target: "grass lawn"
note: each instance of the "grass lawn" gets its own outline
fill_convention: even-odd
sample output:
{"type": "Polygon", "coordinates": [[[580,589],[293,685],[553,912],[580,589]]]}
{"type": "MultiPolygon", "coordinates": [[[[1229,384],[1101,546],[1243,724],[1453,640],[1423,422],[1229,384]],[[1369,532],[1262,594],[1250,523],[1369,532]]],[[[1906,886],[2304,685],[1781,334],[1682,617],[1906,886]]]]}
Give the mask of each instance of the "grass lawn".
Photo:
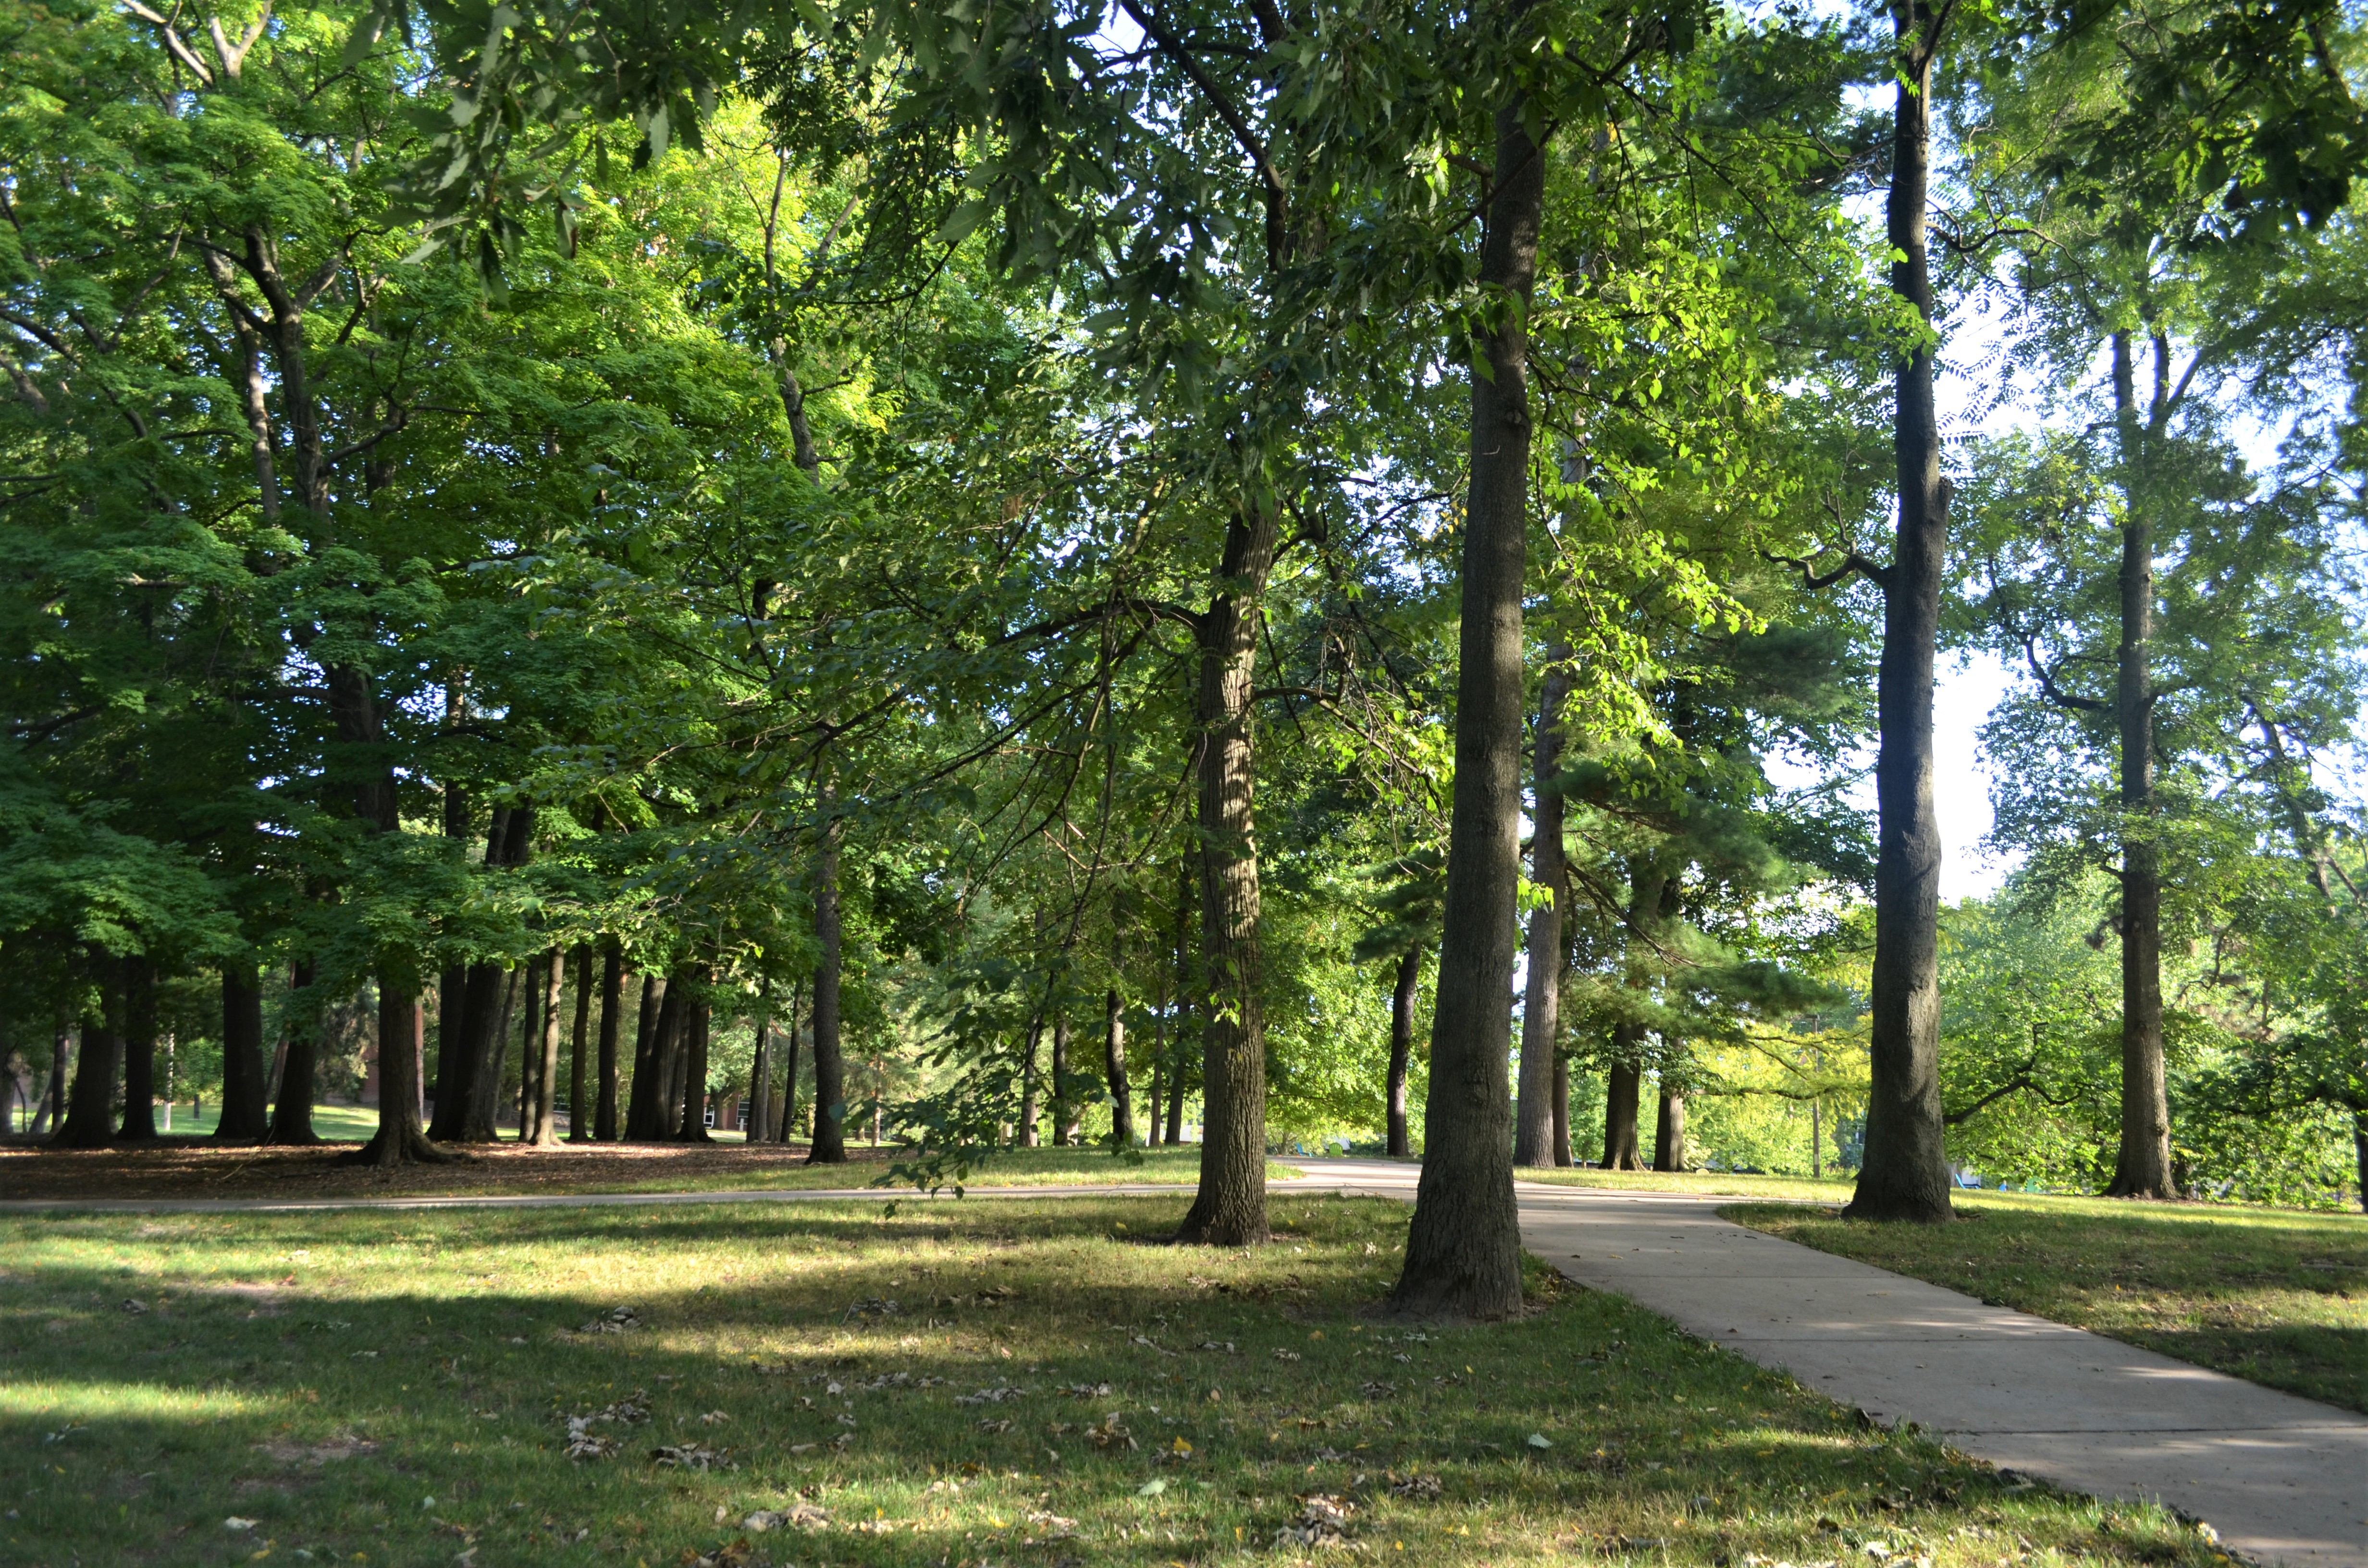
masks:
{"type": "Polygon", "coordinates": [[[1174,1197],[561,1210],[11,1216],[0,1221],[0,1443],[17,1460],[0,1473],[0,1559],[15,1563],[727,1564],[1144,1564],[1301,1562],[1337,1529],[1362,1554],[1422,1564],[1668,1563],[2132,1563],[2207,1568],[2226,1559],[2160,1510],[2072,1499],[1955,1458],[1921,1436],[1865,1429],[1834,1404],[1610,1296],[1558,1286],[1534,1264],[1537,1311],[1509,1325],[1417,1328],[1367,1314],[1394,1272],[1407,1210],[1395,1201],[1308,1197],[1277,1202],[1278,1244],[1243,1253],[1148,1244],[1180,1211],[1174,1197]]]}
{"type": "Polygon", "coordinates": [[[1984,1193],[1955,1198],[1962,1222],[1940,1227],[1879,1226],[1793,1207],[1740,1205],[1723,1210],[1739,1223],[2305,1396],[2368,1414],[2368,1218],[2351,1214],[1984,1193]]]}
{"type": "MultiPolygon", "coordinates": [[[[409,1166],[392,1173],[339,1165],[345,1147],[286,1148],[217,1147],[199,1140],[173,1139],[144,1147],[79,1151],[0,1146],[0,1199],[215,1198],[307,1199],[425,1194],[681,1192],[863,1187],[879,1182],[903,1153],[857,1147],[846,1165],[808,1166],[803,1147],[746,1143],[596,1145],[534,1150],[511,1142],[466,1149],[472,1158],[453,1165],[409,1166]]],[[[1197,1180],[1201,1149],[1189,1146],[1140,1151],[1141,1159],[1119,1159],[1104,1149],[1045,1148],[1006,1151],[971,1174],[970,1188],[1052,1185],[1192,1184],[1197,1180]]],[[[1296,1176],[1296,1168],[1270,1162],[1269,1176],[1296,1176]]]]}
{"type": "Polygon", "coordinates": [[[1704,1171],[1668,1174],[1563,1167],[1520,1168],[1514,1173],[1520,1181],[1608,1189],[1647,1190],[1830,1202],[1847,1202],[1854,1187],[1855,1176],[1822,1178],[1732,1174],[1704,1171]]]}

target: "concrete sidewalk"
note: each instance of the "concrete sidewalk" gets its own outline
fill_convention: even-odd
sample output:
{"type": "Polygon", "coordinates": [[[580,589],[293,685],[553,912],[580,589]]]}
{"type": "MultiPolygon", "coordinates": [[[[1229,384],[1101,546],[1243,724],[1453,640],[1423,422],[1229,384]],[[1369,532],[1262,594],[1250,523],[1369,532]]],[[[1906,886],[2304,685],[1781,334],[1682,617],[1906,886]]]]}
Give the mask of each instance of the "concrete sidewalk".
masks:
{"type": "Polygon", "coordinates": [[[2294,1568],[2356,1568],[2368,1562],[2368,1419],[1748,1230],[1717,1218],[1721,1199],[1524,1186],[1520,1193],[1524,1243],[1579,1282],[1624,1294],[1690,1330],[1889,1424],[1910,1419],[1964,1451],[2076,1491],[2109,1497],[2151,1498],[2212,1524],[2232,1550],[2294,1568]]]}
{"type": "MultiPolygon", "coordinates": [[[[1629,1192],[1521,1182],[1517,1187],[1523,1244],[1578,1283],[1621,1293],[1701,1335],[1886,1423],[1911,1420],[1964,1451],[2080,1493],[2157,1501],[2212,1524],[2231,1549],[2287,1568],[2368,1568],[2368,1419],[1733,1225],[1715,1212],[1735,1198],[1629,1192]]],[[[503,1195],[307,1200],[175,1199],[0,1203],[0,1211],[277,1212],[349,1209],[586,1208],[915,1198],[912,1193],[864,1188],[592,1195],[503,1195]]],[[[1419,1172],[1411,1163],[1292,1157],[1306,1176],[1272,1184],[1277,1191],[1345,1191],[1411,1200],[1419,1172]]],[[[1190,1194],[1189,1187],[1135,1184],[969,1188],[979,1199],[1190,1194]]]]}

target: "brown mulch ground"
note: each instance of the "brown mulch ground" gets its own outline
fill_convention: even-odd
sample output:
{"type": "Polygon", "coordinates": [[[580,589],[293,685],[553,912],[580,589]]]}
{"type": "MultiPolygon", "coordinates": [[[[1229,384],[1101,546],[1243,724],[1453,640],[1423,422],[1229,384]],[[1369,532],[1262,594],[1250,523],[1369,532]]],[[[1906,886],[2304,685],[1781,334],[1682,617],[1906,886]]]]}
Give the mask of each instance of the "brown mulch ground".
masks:
{"type": "MultiPolygon", "coordinates": [[[[803,1146],[723,1144],[703,1146],[622,1145],[532,1150],[511,1145],[471,1146],[467,1162],[382,1171],[340,1165],[352,1143],[294,1148],[222,1147],[202,1139],[165,1140],[142,1148],[73,1152],[0,1143],[0,1199],[198,1198],[289,1199],[453,1194],[620,1191],[778,1186],[792,1172],[807,1173],[803,1146]]],[[[842,1180],[834,1173],[830,1186],[863,1187],[881,1174],[894,1152],[853,1150],[842,1180]]]]}

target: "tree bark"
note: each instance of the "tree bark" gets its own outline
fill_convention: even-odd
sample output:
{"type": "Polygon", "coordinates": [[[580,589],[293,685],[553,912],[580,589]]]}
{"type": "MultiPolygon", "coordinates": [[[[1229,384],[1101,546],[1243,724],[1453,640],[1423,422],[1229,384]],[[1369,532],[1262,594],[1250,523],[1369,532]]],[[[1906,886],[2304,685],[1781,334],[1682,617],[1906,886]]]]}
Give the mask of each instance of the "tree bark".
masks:
{"type": "MultiPolygon", "coordinates": [[[[544,961],[535,1104],[531,1108],[532,1143],[541,1147],[557,1147],[560,1142],[556,1123],[556,1096],[560,1061],[561,1028],[560,1013],[567,956],[564,949],[554,947],[544,961]]],[[[576,1079],[580,1085],[582,1028],[580,1021],[576,1032],[576,1079]]]]}
{"type": "Polygon", "coordinates": [[[1423,951],[1419,947],[1410,948],[1398,961],[1393,992],[1391,1049],[1385,1089],[1387,1153],[1394,1157],[1410,1157],[1412,1153],[1408,1111],[1408,1085],[1423,951]]]}
{"type": "Polygon", "coordinates": [[[788,1142],[794,1125],[801,1050],[800,1030],[801,994],[793,986],[788,1021],[788,1045],[781,1107],[776,1134],[776,1142],[788,1142]]]}
{"type": "Polygon", "coordinates": [[[2360,1205],[2363,1212],[2368,1212],[2368,1109],[2354,1109],[2353,1114],[2355,1147],[2355,1170],[2360,1205]]]}
{"type": "Polygon", "coordinates": [[[226,963],[222,970],[223,1077],[220,1118],[212,1138],[219,1142],[259,1142],[268,1132],[266,1068],[262,1053],[262,1001],[259,978],[253,963],[226,963]]]}
{"type": "Polygon", "coordinates": [[[1554,1063],[1552,1143],[1553,1165],[1566,1169],[1574,1165],[1570,1136],[1569,1108],[1569,1074],[1567,1059],[1558,1055],[1554,1063]]]}
{"type": "MultiPolygon", "coordinates": [[[[484,961],[467,968],[458,1023],[447,1020],[442,1027],[436,1112],[428,1132],[433,1140],[456,1142],[493,1142],[498,1137],[494,1123],[498,1102],[501,1056],[507,1048],[509,978],[502,966],[484,961]],[[481,1082],[488,1072],[494,1076],[491,1085],[481,1082]]],[[[525,865],[529,856],[534,820],[531,804],[495,808],[488,826],[484,865],[489,870],[525,865]]]]}
{"type": "Polygon", "coordinates": [[[658,1118],[657,1103],[663,1085],[657,1072],[656,1051],[660,1017],[664,1011],[666,983],[663,976],[644,975],[637,1012],[633,1071],[623,1136],[628,1142],[650,1142],[658,1118]]]}
{"type": "Polygon", "coordinates": [[[712,1012],[712,1002],[707,994],[712,971],[703,966],[693,971],[695,995],[685,1010],[681,1115],[676,1136],[680,1142],[706,1143],[714,1141],[706,1124],[712,1012]]]}
{"type": "Polygon", "coordinates": [[[760,1016],[754,1028],[751,1076],[748,1096],[748,1124],[746,1141],[751,1144],[770,1142],[774,1096],[772,1089],[771,1031],[769,1019],[760,1016]]]}
{"type": "Polygon", "coordinates": [[[1426,1114],[1425,1156],[1400,1278],[1389,1301],[1398,1314],[1496,1319],[1521,1309],[1520,1244],[1512,1181],[1509,1080],[1511,977],[1515,955],[1524,682],[1523,586],[1532,427],[1528,390],[1526,313],[1534,278],[1544,187],[1543,153],[1524,128],[1519,100],[1497,110],[1495,178],[1482,244],[1478,282],[1498,315],[1486,339],[1486,368],[1471,373],[1470,478],[1463,559],[1453,805],[1426,1114]]]}
{"type": "MultiPolygon", "coordinates": [[[[1631,1062],[1614,1061],[1608,1070],[1604,1142],[1601,1167],[1608,1170],[1641,1170],[1646,1168],[1641,1153],[1638,1129],[1641,1070],[1631,1062]]],[[[1640,1032],[1624,1024],[1614,1030],[1614,1051],[1620,1050],[1624,1042],[1632,1051],[1640,1032]]]]}
{"type": "Polygon", "coordinates": [[[619,1052],[622,1006],[622,957],[620,942],[612,937],[603,944],[600,1017],[598,1044],[598,1104],[591,1137],[599,1142],[613,1142],[618,1140],[619,1052]]]}
{"type": "Polygon", "coordinates": [[[27,1134],[29,1139],[41,1140],[62,1128],[65,1119],[65,1096],[70,1057],[69,1031],[62,1028],[53,1031],[51,1062],[38,1104],[31,1116],[27,1134]]]}
{"type": "MultiPolygon", "coordinates": [[[[456,964],[446,967],[439,975],[436,1066],[427,1093],[433,1103],[429,1128],[457,1128],[448,1110],[466,1073],[461,1063],[467,1006],[468,966],[456,964]]],[[[442,835],[455,846],[455,854],[466,854],[460,846],[470,835],[471,810],[467,789],[457,780],[447,778],[441,788],[442,835]]],[[[464,677],[454,674],[445,683],[445,722],[448,733],[464,721],[466,713],[464,677]]]]}
{"type": "Polygon", "coordinates": [[[2124,505],[2119,583],[2120,633],[2114,709],[2120,744],[2122,964],[2123,989],[2121,1123],[2116,1171],[2107,1195],[2157,1199],[2179,1198],[2170,1149],[2160,976],[2162,882],[2159,846],[2153,835],[2156,700],[2150,661],[2155,588],[2151,495],[2146,483],[2146,436],[2139,428],[2130,333],[2119,331],[2112,337],[2112,369],[2124,505]]]}
{"type": "Polygon", "coordinates": [[[1202,1070],[1203,1127],[1198,1191],[1178,1233],[1183,1241],[1221,1246],[1242,1246],[1268,1240],[1260,885],[1254,813],[1253,680],[1259,608],[1278,546],[1278,517],[1272,498],[1255,495],[1236,507],[1229,526],[1210,608],[1196,627],[1200,660],[1198,805],[1203,1012],[1202,1070]]]}
{"type": "MultiPolygon", "coordinates": [[[[678,1120],[681,1014],[685,1000],[679,976],[668,976],[651,1023],[647,1050],[649,1091],[640,1124],[628,1128],[628,1136],[637,1142],[666,1142],[671,1140],[678,1120]]],[[[637,1082],[635,1098],[638,1105],[643,1101],[637,1082]]]]}
{"type": "Polygon", "coordinates": [[[1514,1165],[1526,1167],[1549,1164],[1554,1147],[1554,1077],[1559,1052],[1559,1011],[1565,906],[1563,831],[1564,805],[1559,789],[1561,708],[1567,689],[1569,648],[1556,642],[1543,676],[1534,748],[1531,881],[1551,892],[1551,902],[1534,910],[1530,917],[1514,1165]]]}
{"type": "Polygon", "coordinates": [[[115,1130],[112,1105],[121,1051],[118,1028],[122,1007],[121,960],[108,956],[98,961],[100,1000],[97,1008],[85,1017],[67,1105],[55,1143],[62,1148],[101,1149],[112,1142],[115,1130]]]}
{"type": "Polygon", "coordinates": [[[1160,1147],[1162,1141],[1164,1109],[1163,1101],[1166,1050],[1166,1020],[1164,1013],[1156,1019],[1148,1096],[1146,1129],[1146,1147],[1160,1147]]]}
{"type": "Polygon", "coordinates": [[[1133,1145],[1134,1135],[1132,1096],[1125,1057],[1125,1029],[1121,999],[1118,988],[1113,984],[1106,992],[1105,1073],[1112,1102],[1112,1140],[1114,1148],[1124,1149],[1133,1145]]]}
{"type": "MultiPolygon", "coordinates": [[[[1896,369],[1895,421],[1899,515],[1894,560],[1877,580],[1884,597],[1884,634],[1878,680],[1880,741],[1876,768],[1879,834],[1865,1158],[1848,1214],[1853,1218],[1941,1222],[1952,1218],[1938,1070],[1937,904],[1942,848],[1933,804],[1933,680],[1941,586],[1945,562],[1950,488],[1941,475],[1931,346],[1920,342],[1896,369]]],[[[1895,30],[1901,48],[1887,228],[1895,253],[1891,287],[1929,324],[1933,313],[1927,241],[1932,66],[1940,26],[1925,0],[1896,0],[1895,30]]]]}
{"type": "Polygon", "coordinates": [[[519,971],[514,968],[499,972],[495,1001],[489,1010],[489,1042],[474,1068],[470,1094],[457,1142],[499,1142],[498,1114],[501,1108],[504,1070],[520,979],[519,971]]]}
{"type": "Polygon", "coordinates": [[[537,954],[527,966],[523,985],[526,1015],[521,1028],[521,1080],[515,1109],[515,1125],[521,1146],[539,1142],[540,1133],[535,1116],[541,1101],[541,1044],[545,1020],[542,1008],[549,966],[546,956],[537,954]]]}
{"type": "Polygon", "coordinates": [[[382,967],[378,977],[378,1020],[380,1086],[380,1125],[371,1141],[344,1159],[359,1164],[389,1166],[408,1163],[439,1163],[453,1156],[428,1140],[419,1119],[425,1008],[414,990],[394,971],[382,967]]]}
{"type": "Polygon", "coordinates": [[[488,962],[466,968],[456,1017],[444,1025],[444,1042],[439,1051],[439,1080],[436,1112],[429,1129],[430,1137],[438,1141],[458,1141],[470,1137],[471,1108],[476,1099],[478,1081],[494,1051],[494,1039],[499,1018],[504,972],[488,962]]]}
{"type": "Polygon", "coordinates": [[[116,1142],[142,1142],[156,1141],[154,1059],[157,1032],[156,983],[153,964],[144,955],[131,955],[121,960],[123,993],[123,1052],[124,1102],[116,1142]]]}
{"type": "Polygon", "coordinates": [[[1683,1094],[1664,1088],[1659,1096],[1655,1154],[1653,1167],[1656,1172],[1678,1173],[1686,1170],[1685,1105],[1683,1094]]]}
{"type": "Polygon", "coordinates": [[[1017,1141],[1019,1147],[1039,1147],[1041,1113],[1038,1064],[1043,1021],[1041,1009],[1030,1020],[1021,1065],[1022,1091],[1017,1141]]]}
{"type": "Polygon", "coordinates": [[[283,1025],[283,1055],[268,1143],[278,1145],[310,1145],[322,1142],[313,1129],[320,1003],[312,995],[316,975],[315,966],[310,960],[298,961],[291,970],[291,990],[283,1025]]]}
{"type": "Polygon", "coordinates": [[[587,1100],[590,1008],[592,983],[592,949],[589,943],[578,944],[573,956],[575,998],[571,1034],[568,1142],[581,1143],[591,1142],[587,1100]]]}
{"type": "Polygon", "coordinates": [[[1076,1126],[1069,1098],[1069,1050],[1071,1027],[1064,1006],[1053,1021],[1050,1080],[1053,1131],[1052,1143],[1057,1147],[1070,1146],[1075,1143],[1076,1126]]]}
{"type": "Polygon", "coordinates": [[[823,803],[825,819],[817,858],[814,921],[819,952],[812,1008],[815,1085],[814,1129],[809,1155],[809,1164],[845,1163],[845,1075],[842,1051],[840,994],[842,944],[839,886],[842,830],[831,792],[825,791],[823,803]]]}

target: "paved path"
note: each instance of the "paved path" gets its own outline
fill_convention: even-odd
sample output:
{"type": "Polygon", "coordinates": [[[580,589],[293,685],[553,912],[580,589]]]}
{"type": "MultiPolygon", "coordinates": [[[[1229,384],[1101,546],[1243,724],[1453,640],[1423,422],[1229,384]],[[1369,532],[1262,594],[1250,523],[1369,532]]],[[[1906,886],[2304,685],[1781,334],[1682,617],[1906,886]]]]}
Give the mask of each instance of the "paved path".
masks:
{"type": "MultiPolygon", "coordinates": [[[[1524,1244],[1579,1283],[1624,1294],[1688,1329],[1888,1424],[1910,1419],[1965,1452],[2083,1494],[2156,1499],[2212,1524],[2234,1550],[2293,1568],[2360,1568],[2368,1562],[2368,1419],[1737,1226],[1714,1212],[1735,1199],[1521,1184],[1518,1189],[1524,1244]]],[[[1293,1160],[1319,1179],[1394,1194],[1411,1190],[1412,1171],[1383,1163],[1293,1160]]]]}
{"type": "MultiPolygon", "coordinates": [[[[1887,1423],[1910,1419],[1964,1451],[2077,1491],[2107,1496],[2155,1498],[2213,1525],[2235,1551],[2291,1568],[2368,1568],[2368,1419],[1733,1225],[1714,1211],[1732,1199],[1521,1184],[1518,1189],[1524,1244],[1578,1282],[1624,1294],[1695,1333],[1887,1423]]],[[[324,1209],[568,1208],[890,1198],[899,1194],[869,1189],[256,1200],[176,1199],[0,1203],[0,1210],[271,1211],[324,1209]]],[[[1397,1162],[1293,1158],[1307,1175],[1277,1189],[1346,1190],[1410,1199],[1418,1172],[1397,1162]]],[[[979,1198],[1181,1194],[1174,1185],[970,1188],[979,1198]]]]}

